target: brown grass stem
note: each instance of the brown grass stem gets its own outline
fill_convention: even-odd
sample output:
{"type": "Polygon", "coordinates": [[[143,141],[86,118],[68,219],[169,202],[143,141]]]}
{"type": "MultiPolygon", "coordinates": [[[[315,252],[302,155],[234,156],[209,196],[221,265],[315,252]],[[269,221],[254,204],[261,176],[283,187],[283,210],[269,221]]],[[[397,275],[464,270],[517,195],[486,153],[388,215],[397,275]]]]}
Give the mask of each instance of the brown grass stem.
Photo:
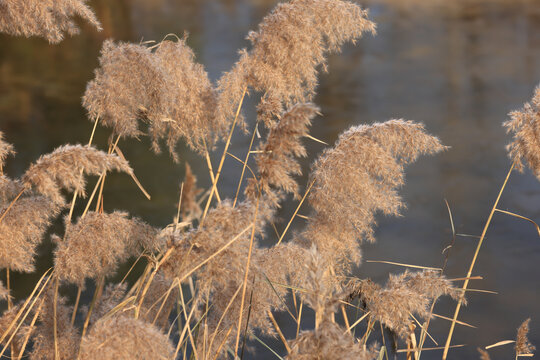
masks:
{"type": "Polygon", "coordinates": [[[201,220],[201,224],[203,223],[207,213],[209,209],[210,204],[214,194],[217,188],[217,183],[219,180],[224,162],[232,137],[235,128],[241,109],[247,90],[247,87],[244,87],[244,89],[236,111],[235,117],[228,136],[222,156],[215,176],[215,180],[212,182],[212,186],[201,220]]]}
{"type": "Polygon", "coordinates": [[[8,206],[4,211],[0,217],[0,223],[1,223],[9,211],[24,192],[24,191],[28,190],[26,184],[23,188],[11,202],[8,206]]]}
{"type": "Polygon", "coordinates": [[[17,333],[37,301],[53,276],[55,271],[52,271],[47,279],[35,297],[34,295],[44,279],[51,269],[48,269],[42,276],[35,287],[31,294],[26,300],[14,319],[12,321],[0,339],[0,343],[2,343],[20,318],[21,320],[9,338],[6,342],[0,354],[1,359],[6,350],[17,333]],[[24,315],[21,314],[25,311],[24,315]]]}
{"type": "Polygon", "coordinates": [[[257,131],[258,125],[258,121],[257,121],[254,128],[250,142],[248,150],[246,154],[245,160],[244,160],[242,169],[236,192],[233,203],[233,208],[235,207],[240,191],[243,179],[247,165],[256,134],[258,130],[257,131]]]}
{"type": "Polygon", "coordinates": [[[79,285],[78,288],[75,302],[71,318],[71,324],[73,325],[75,321],[79,303],[82,291],[82,286],[79,285]]]}
{"type": "MultiPolygon", "coordinates": [[[[212,183],[214,183],[215,179],[215,177],[212,164],[206,142],[203,137],[203,142],[205,150],[205,157],[210,176],[212,183]]],[[[221,199],[219,193],[219,192],[216,188],[216,197],[219,203],[220,201],[221,203],[221,199]]]]}
{"type": "Polygon", "coordinates": [[[284,345],[287,351],[287,353],[291,353],[291,349],[287,341],[275,319],[271,311],[268,311],[268,315],[280,339],[284,345]]]}
{"type": "Polygon", "coordinates": [[[279,245],[283,239],[288,230],[297,214],[302,205],[315,182],[315,180],[312,180],[298,205],[288,223],[285,229],[281,235],[277,243],[277,245],[279,245]]]}
{"type": "MultiPolygon", "coordinates": [[[[497,197],[491,210],[479,240],[472,260],[466,277],[469,278],[471,277],[479,252],[495,211],[498,205],[500,199],[515,165],[513,162],[501,187],[497,197]]],[[[458,301],[454,314],[452,322],[446,342],[443,353],[442,359],[446,360],[448,353],[452,337],[459,313],[461,307],[464,299],[465,292],[463,292],[458,301]]],[[[466,279],[463,284],[462,289],[466,290],[469,283],[469,279],[466,279]]]]}
{"type": "Polygon", "coordinates": [[[243,281],[243,286],[238,324],[234,355],[237,356],[240,336],[245,298],[247,288],[249,268],[250,267],[253,249],[253,246],[256,228],[256,224],[259,210],[260,192],[258,193],[253,220],[251,227],[252,230],[251,235],[249,247],[245,273],[243,281]]]}
{"type": "Polygon", "coordinates": [[[21,348],[17,357],[18,360],[22,360],[24,352],[29,341],[34,328],[36,322],[40,314],[45,301],[45,299],[42,299],[40,304],[33,317],[26,335],[24,340],[21,346],[21,348]]]}
{"type": "Polygon", "coordinates": [[[95,291],[86,316],[82,331],[81,337],[84,337],[88,328],[90,320],[91,315],[95,307],[101,296],[104,285],[105,280],[103,276],[97,282],[95,291]]]}

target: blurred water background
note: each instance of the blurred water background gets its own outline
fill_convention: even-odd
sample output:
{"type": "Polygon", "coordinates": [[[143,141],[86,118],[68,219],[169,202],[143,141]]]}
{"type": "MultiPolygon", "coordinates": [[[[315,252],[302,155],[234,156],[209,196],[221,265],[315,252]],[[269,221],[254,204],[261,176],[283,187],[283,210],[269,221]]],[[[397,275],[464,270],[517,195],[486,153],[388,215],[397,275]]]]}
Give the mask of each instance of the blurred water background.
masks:
{"type": "MultiPolygon", "coordinates": [[[[478,236],[510,164],[503,147],[509,140],[501,126],[509,111],[520,108],[531,96],[540,79],[540,3],[535,0],[370,0],[359,2],[370,9],[371,18],[378,24],[378,35],[365,37],[355,46],[346,46],[342,54],[329,57],[329,74],[322,74],[316,103],[321,107],[323,116],[315,120],[311,135],[332,144],[340,133],[352,125],[398,118],[420,121],[452,149],[433,158],[422,158],[407,169],[407,184],[401,191],[408,206],[401,218],[379,218],[376,244],[363,245],[365,260],[382,260],[437,267],[443,264],[442,250],[453,240],[445,198],[451,207],[457,233],[478,236]]],[[[248,46],[245,36],[277,2],[267,0],[95,0],[90,2],[105,28],[100,34],[83,25],[81,35],[67,39],[58,45],[48,45],[45,40],[18,38],[0,35],[0,128],[19,153],[7,161],[6,172],[16,177],[40,155],[64,143],[86,143],[92,128],[80,103],[86,84],[93,76],[102,42],[107,38],[135,42],[162,39],[165,35],[190,33],[188,42],[214,80],[237,60],[237,49],[248,46]]],[[[485,278],[471,282],[473,288],[496,291],[500,294],[469,293],[469,304],[461,313],[460,318],[478,329],[457,326],[454,343],[469,345],[452,351],[450,358],[477,359],[476,347],[515,337],[515,330],[525,318],[532,317],[530,339],[540,347],[540,236],[530,223],[501,214],[496,214],[473,274],[485,278]]],[[[119,175],[108,177],[104,195],[105,210],[124,209],[158,227],[172,222],[185,167],[173,163],[167,154],[157,156],[150,151],[147,139],[125,141],[121,147],[153,200],[147,201],[128,177],[119,175]]],[[[540,183],[528,172],[512,175],[499,207],[540,221],[540,183]]],[[[475,237],[458,236],[450,254],[447,273],[450,278],[465,276],[476,245],[475,237]]],[[[383,283],[389,273],[404,270],[399,267],[377,263],[363,263],[357,270],[358,275],[383,283]]],[[[220,189],[221,194],[234,194],[241,167],[231,160],[226,162],[220,189]]],[[[201,185],[209,185],[205,161],[181,147],[181,158],[192,165],[201,185]]],[[[14,296],[25,296],[40,275],[15,275],[14,296]]],[[[431,332],[443,346],[450,322],[439,319],[432,323],[431,332]]],[[[231,152],[243,158],[250,139],[239,134],[233,140],[231,152]]],[[[455,304],[442,299],[436,308],[436,314],[452,317],[455,304]]],[[[303,162],[305,171],[324,145],[307,140],[311,157],[303,162]]],[[[40,270],[51,266],[50,243],[41,247],[40,270]]],[[[494,358],[510,358],[514,348],[510,345],[490,351],[494,358]]],[[[253,126],[255,98],[244,106],[253,126]]],[[[108,133],[103,128],[98,132],[97,143],[104,148],[108,133]]],[[[440,351],[422,353],[424,359],[440,359],[440,351]]],[[[287,220],[294,209],[285,207],[279,216],[287,220]]],[[[294,224],[300,229],[303,220],[299,219],[294,224]]],[[[285,325],[290,318],[278,317],[285,325]]],[[[271,234],[267,242],[276,241],[271,234]]],[[[269,353],[262,358],[275,358],[269,353]]]]}

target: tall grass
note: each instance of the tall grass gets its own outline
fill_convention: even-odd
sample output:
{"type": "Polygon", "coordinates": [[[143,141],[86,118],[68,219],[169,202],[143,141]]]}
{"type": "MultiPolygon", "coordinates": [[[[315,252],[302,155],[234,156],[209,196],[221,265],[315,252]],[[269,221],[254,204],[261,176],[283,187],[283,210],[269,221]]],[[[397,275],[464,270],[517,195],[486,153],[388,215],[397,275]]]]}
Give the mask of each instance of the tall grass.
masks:
{"type": "MultiPolygon", "coordinates": [[[[419,157],[449,150],[420,123],[400,119],[349,128],[314,161],[307,185],[296,182],[302,171],[297,158],[308,156],[303,141],[319,141],[308,134],[312,121],[323,114],[313,102],[319,70],[327,71],[326,56],[339,51],[345,42],[356,42],[365,33],[375,34],[375,25],[364,10],[352,2],[336,0],[294,0],[278,5],[248,37],[252,48],[240,50],[239,61],[214,84],[183,38],[172,37],[154,45],[104,42],[95,77],[88,85],[82,101],[94,126],[88,145],[66,145],[37,159],[19,179],[0,176],[0,266],[6,270],[6,282],[0,284],[0,298],[8,300],[8,308],[0,318],[1,355],[19,359],[239,359],[252,350],[287,359],[388,359],[395,355],[418,360],[425,351],[439,351],[445,359],[451,352],[455,326],[471,326],[458,317],[477,258],[508,176],[490,213],[466,277],[459,279],[446,279],[442,269],[423,268],[390,275],[385,285],[351,276],[351,269],[362,264],[362,242],[375,242],[376,217],[381,214],[399,216],[405,205],[398,192],[405,182],[405,167],[419,157]],[[179,197],[173,223],[160,230],[123,211],[105,212],[103,191],[108,173],[115,169],[130,176],[144,192],[118,145],[127,137],[150,136],[153,150],[159,152],[163,141],[175,163],[184,161],[175,149],[181,140],[201,156],[213,185],[201,190],[187,162],[179,197]],[[15,305],[10,298],[10,271],[33,272],[36,249],[53,219],[64,213],[63,233],[55,235],[54,266],[43,275],[29,297],[15,305]],[[290,195],[299,203],[276,243],[266,248],[260,243],[277,220],[276,211],[290,195]],[[218,191],[225,158],[232,157],[243,165],[236,193],[229,194],[218,191]],[[130,257],[143,264],[144,269],[135,281],[125,282],[133,266],[120,283],[108,281],[130,257]],[[252,138],[244,159],[227,152],[237,126],[252,138]],[[439,346],[428,326],[434,316],[450,322],[445,346],[439,346]],[[448,295],[458,303],[452,319],[434,313],[436,299],[448,295]],[[107,152],[91,146],[97,125],[111,129],[107,152]],[[311,209],[303,229],[289,234],[289,226],[308,203],[311,209]],[[251,96],[258,100],[256,120],[243,117],[244,97],[251,96]],[[78,290],[75,304],[69,304],[59,290],[73,284],[78,290]],[[79,303],[87,281],[96,283],[91,302],[79,303]],[[100,176],[87,197],[86,175],[100,176]],[[222,150],[219,165],[211,164],[210,151],[222,150]],[[281,346],[267,345],[270,336],[279,339],[281,346]],[[76,215],[74,206],[81,201],[84,211],[76,215]]],[[[84,1],[39,2],[32,0],[6,0],[0,4],[0,31],[18,35],[40,35],[55,43],[76,30],[71,15],[79,15],[99,28],[99,24],[84,1]]],[[[508,147],[513,169],[523,170],[525,161],[537,176],[540,171],[540,87],[529,105],[514,113],[505,125],[515,138],[508,147]]],[[[515,343],[515,357],[532,356],[535,349],[527,338],[530,323],[527,319],[519,329],[515,343]]],[[[0,132],[0,169],[15,151],[0,132]]],[[[489,359],[486,349],[479,349],[481,359],[489,359]]],[[[514,341],[502,341],[493,346],[507,345],[514,341]]]]}

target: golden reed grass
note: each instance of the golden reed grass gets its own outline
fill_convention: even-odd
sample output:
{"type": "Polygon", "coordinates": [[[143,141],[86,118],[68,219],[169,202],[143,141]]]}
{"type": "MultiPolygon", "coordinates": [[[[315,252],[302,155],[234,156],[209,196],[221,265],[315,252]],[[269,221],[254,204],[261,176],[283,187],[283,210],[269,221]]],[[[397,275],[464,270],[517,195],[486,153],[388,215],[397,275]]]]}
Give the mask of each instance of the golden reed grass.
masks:
{"type": "MultiPolygon", "coordinates": [[[[386,285],[351,276],[351,269],[362,264],[361,242],[374,242],[377,215],[400,215],[405,205],[398,191],[405,184],[405,167],[422,155],[432,155],[448,149],[421,124],[401,119],[350,127],[314,161],[304,191],[297,180],[302,171],[299,158],[308,156],[304,142],[313,120],[324,114],[313,102],[319,71],[327,71],[327,55],[338,52],[345,42],[356,42],[365,33],[375,34],[376,27],[365,10],[353,2],[337,0],[294,0],[279,4],[247,38],[252,47],[240,51],[238,61],[214,83],[183,38],[168,39],[154,45],[104,41],[94,79],[89,82],[82,103],[94,125],[110,128],[108,153],[89,146],[65,145],[36,160],[18,180],[3,174],[4,164],[15,149],[0,135],[0,267],[6,269],[6,282],[0,282],[0,299],[7,299],[9,307],[0,317],[2,353],[18,359],[210,359],[243,358],[256,342],[281,358],[299,360],[334,359],[388,359],[393,351],[387,341],[393,340],[408,359],[419,359],[422,351],[437,349],[424,346],[430,320],[436,316],[452,321],[442,358],[448,356],[455,324],[469,325],[457,318],[476,259],[497,204],[493,208],[462,288],[458,287],[439,270],[427,268],[390,275],[386,285]],[[160,230],[123,211],[105,211],[103,204],[105,174],[115,170],[136,176],[117,146],[122,138],[148,136],[156,153],[164,143],[174,162],[182,160],[175,150],[180,140],[206,159],[212,186],[207,192],[197,186],[197,179],[187,162],[174,222],[160,230]],[[46,271],[30,296],[17,304],[11,304],[9,271],[33,272],[37,246],[41,243],[53,221],[66,211],[61,235],[54,235],[54,268],[46,271]],[[228,155],[244,164],[237,192],[222,199],[217,190],[223,163],[228,155]],[[235,126],[253,134],[245,161],[227,152],[235,126]],[[290,195],[299,202],[284,232],[276,233],[276,211],[290,195]],[[458,301],[453,319],[432,313],[436,299],[447,295],[458,301]],[[134,266],[117,283],[109,281],[130,258],[145,265],[135,281],[126,281],[134,266]],[[312,207],[304,227],[284,237],[305,201],[312,207]],[[255,94],[257,117],[253,122],[242,115],[243,97],[255,94]],[[209,151],[215,150],[223,139],[226,143],[216,174],[210,163],[209,151]],[[58,291],[71,284],[79,288],[75,305],[71,305],[58,291]],[[79,304],[82,291],[93,282],[96,288],[91,302],[79,304]],[[100,176],[88,200],[84,199],[88,174],[100,176]],[[265,337],[279,337],[284,350],[273,349],[265,343],[265,337]],[[86,201],[85,211],[73,218],[76,201],[86,201]],[[263,246],[261,239],[274,237],[273,228],[278,238],[272,246],[263,246]],[[263,138],[256,137],[258,123],[264,125],[263,138]],[[88,210],[97,193],[96,211],[88,210]],[[65,193],[74,193],[71,203],[66,202],[65,193]],[[391,331],[391,340],[382,329],[391,331]]],[[[15,35],[41,36],[53,43],[78,30],[72,16],[79,16],[100,30],[94,14],[83,0],[42,1],[28,0],[6,0],[0,3],[0,31],[15,35]]],[[[505,127],[515,135],[508,152],[516,169],[522,170],[525,162],[540,179],[540,87],[523,110],[513,112],[505,127]]],[[[531,356],[536,348],[528,341],[529,319],[520,326],[515,343],[515,357],[531,356]]],[[[490,359],[486,350],[478,349],[481,359],[490,359]]]]}

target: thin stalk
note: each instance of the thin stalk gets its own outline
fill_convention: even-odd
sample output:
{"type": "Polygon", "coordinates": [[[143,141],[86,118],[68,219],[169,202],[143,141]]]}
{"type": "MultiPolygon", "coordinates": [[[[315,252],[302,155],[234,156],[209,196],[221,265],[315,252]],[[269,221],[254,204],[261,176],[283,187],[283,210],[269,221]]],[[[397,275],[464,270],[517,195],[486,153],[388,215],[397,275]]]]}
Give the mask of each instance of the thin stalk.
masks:
{"type": "Polygon", "coordinates": [[[259,121],[257,121],[251,138],[249,147],[244,161],[242,170],[240,178],[238,184],[235,196],[233,203],[233,208],[234,208],[238,198],[246,168],[249,158],[250,154],[254,141],[255,136],[257,132],[258,122],[259,121]]]}
{"type": "MultiPolygon", "coordinates": [[[[205,148],[205,157],[207,164],[210,176],[212,183],[215,181],[215,177],[214,175],[212,163],[210,158],[209,151],[207,147],[206,142],[203,137],[203,144],[205,148]]],[[[216,188],[216,197],[219,203],[221,200],[219,193],[216,188]]]]}
{"type": "Polygon", "coordinates": [[[259,206],[260,192],[257,198],[255,212],[253,221],[252,225],[252,229],[249,247],[248,256],[243,284],[243,288],[241,302],[238,324],[237,329],[237,333],[235,345],[235,350],[234,354],[237,356],[240,337],[241,323],[242,325],[243,309],[244,305],[247,286],[249,269],[251,261],[251,257],[253,248],[254,238],[256,230],[256,224],[259,210],[259,206]]]}
{"type": "Polygon", "coordinates": [[[215,177],[215,179],[212,184],[212,188],[205,207],[201,220],[201,225],[204,220],[209,209],[210,204],[214,194],[217,188],[217,183],[219,179],[228,148],[230,144],[234,130],[236,125],[245,96],[247,91],[247,87],[245,87],[237,109],[233,123],[230,130],[220,162],[215,177]]]}
{"type": "Polygon", "coordinates": [[[73,325],[75,321],[76,316],[78,307],[79,304],[82,291],[82,286],[79,285],[73,310],[71,320],[71,324],[73,325]]]}
{"type": "Polygon", "coordinates": [[[53,301],[53,329],[54,345],[55,355],[54,359],[60,359],[58,345],[58,335],[57,314],[57,305],[58,295],[59,281],[58,276],[55,276],[54,294],[53,301]]]}
{"type": "Polygon", "coordinates": [[[311,189],[315,182],[314,180],[313,180],[308,187],[304,195],[298,205],[296,209],[288,223],[285,229],[279,239],[277,245],[279,245],[283,239],[294,219],[299,210],[306,198],[311,189]]]}
{"type": "Polygon", "coordinates": [[[89,308],[83,327],[81,338],[85,336],[87,329],[89,325],[91,315],[101,295],[105,281],[104,276],[101,276],[99,280],[98,281],[94,295],[89,308]]]}
{"type": "Polygon", "coordinates": [[[25,190],[26,192],[27,188],[26,186],[23,186],[23,188],[11,202],[8,206],[4,211],[0,217],[0,223],[1,223],[9,211],[24,192],[25,190]]]}
{"type": "Polygon", "coordinates": [[[279,326],[270,310],[267,313],[280,339],[284,345],[287,351],[287,353],[291,353],[291,349],[279,326]]]}
{"type": "Polygon", "coordinates": [[[36,322],[39,315],[41,311],[45,301],[43,298],[31,322],[28,330],[18,355],[17,359],[20,360],[22,359],[23,355],[30,338],[36,322]]]}
{"type": "Polygon", "coordinates": [[[477,245],[477,247],[470,265],[469,269],[467,273],[467,278],[462,286],[463,292],[458,301],[454,314],[452,322],[446,342],[442,358],[444,360],[446,360],[452,337],[456,323],[459,313],[465,294],[465,290],[466,290],[478,256],[479,252],[488,229],[490,225],[491,221],[503,192],[514,167],[515,163],[512,164],[507,174],[503,184],[500,189],[499,193],[495,201],[487,220],[477,245]]]}
{"type": "MultiPolygon", "coordinates": [[[[10,279],[10,267],[6,268],[6,284],[8,292],[11,288],[10,279]]],[[[9,295],[7,299],[8,305],[8,310],[12,308],[12,301],[10,296],[9,295]]]]}

